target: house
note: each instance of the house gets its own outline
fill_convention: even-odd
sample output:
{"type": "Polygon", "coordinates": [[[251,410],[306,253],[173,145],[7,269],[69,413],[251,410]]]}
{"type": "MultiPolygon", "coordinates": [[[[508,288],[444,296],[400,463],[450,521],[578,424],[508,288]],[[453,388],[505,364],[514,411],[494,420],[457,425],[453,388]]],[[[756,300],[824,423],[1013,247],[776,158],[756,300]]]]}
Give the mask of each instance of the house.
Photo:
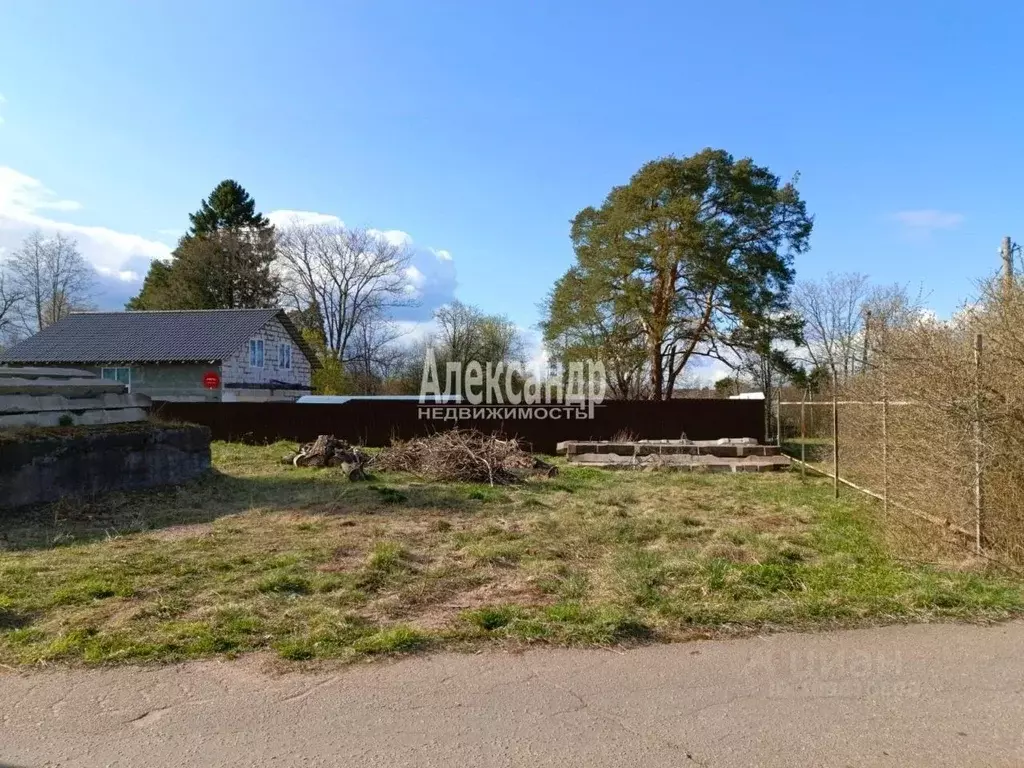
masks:
{"type": "Polygon", "coordinates": [[[282,309],[234,309],[228,310],[139,311],[74,313],[0,354],[0,365],[67,366],[89,370],[100,376],[127,384],[130,392],[149,395],[154,400],[183,401],[249,401],[292,400],[311,392],[311,372],[318,364],[314,353],[282,309]]]}

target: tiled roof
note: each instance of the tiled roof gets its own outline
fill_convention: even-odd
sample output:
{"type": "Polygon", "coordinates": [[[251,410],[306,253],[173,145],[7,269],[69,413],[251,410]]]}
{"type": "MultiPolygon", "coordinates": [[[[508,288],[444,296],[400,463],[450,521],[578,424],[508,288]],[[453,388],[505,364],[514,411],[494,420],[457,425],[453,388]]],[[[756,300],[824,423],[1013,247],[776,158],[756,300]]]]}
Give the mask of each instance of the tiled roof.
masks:
{"type": "Polygon", "coordinates": [[[270,309],[195,310],[74,313],[0,354],[0,363],[98,363],[121,362],[199,362],[223,360],[241,348],[245,342],[276,316],[315,367],[317,360],[283,310],[270,309]]]}

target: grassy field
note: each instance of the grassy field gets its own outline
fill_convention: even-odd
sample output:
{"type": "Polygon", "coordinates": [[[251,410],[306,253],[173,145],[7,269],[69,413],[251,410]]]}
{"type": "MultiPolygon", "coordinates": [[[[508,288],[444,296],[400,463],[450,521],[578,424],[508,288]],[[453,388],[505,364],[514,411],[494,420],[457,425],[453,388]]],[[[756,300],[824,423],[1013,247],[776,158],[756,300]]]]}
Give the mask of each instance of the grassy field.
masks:
{"type": "Polygon", "coordinates": [[[338,658],[343,660],[429,648],[529,643],[604,645],[767,630],[937,619],[1002,619],[1022,611],[1022,584],[974,566],[924,565],[892,557],[875,523],[876,508],[851,497],[834,503],[827,480],[801,482],[797,474],[699,475],[564,468],[560,476],[513,487],[432,484],[410,476],[380,475],[366,483],[349,483],[333,471],[292,469],[277,462],[290,446],[250,447],[214,444],[215,475],[197,484],[168,492],[115,495],[91,504],[60,504],[0,521],[0,662],[12,664],[170,660],[268,650],[285,659],[338,658]]]}

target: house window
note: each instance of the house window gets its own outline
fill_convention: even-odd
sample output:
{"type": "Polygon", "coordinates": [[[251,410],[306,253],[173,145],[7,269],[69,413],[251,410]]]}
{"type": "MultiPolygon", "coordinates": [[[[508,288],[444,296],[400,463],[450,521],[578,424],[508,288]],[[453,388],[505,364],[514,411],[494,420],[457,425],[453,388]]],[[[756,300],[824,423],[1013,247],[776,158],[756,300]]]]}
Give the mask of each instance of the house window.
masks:
{"type": "Polygon", "coordinates": [[[279,356],[278,360],[280,369],[291,369],[292,365],[292,361],[291,357],[292,349],[291,345],[287,343],[282,343],[279,347],[279,356]]]}
{"type": "Polygon", "coordinates": [[[103,367],[101,373],[102,379],[116,381],[125,384],[130,392],[131,386],[131,367],[103,367]]]}
{"type": "Polygon", "coordinates": [[[250,356],[250,367],[264,368],[264,341],[261,339],[252,339],[249,346],[250,356]]]}

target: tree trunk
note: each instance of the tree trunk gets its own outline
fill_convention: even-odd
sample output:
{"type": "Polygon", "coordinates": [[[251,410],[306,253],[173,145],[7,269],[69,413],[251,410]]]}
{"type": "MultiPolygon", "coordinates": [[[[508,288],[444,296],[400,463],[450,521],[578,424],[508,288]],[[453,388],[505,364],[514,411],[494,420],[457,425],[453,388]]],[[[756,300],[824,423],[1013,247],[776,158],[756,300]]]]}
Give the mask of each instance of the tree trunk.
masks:
{"type": "Polygon", "coordinates": [[[661,400],[665,399],[663,389],[663,364],[661,353],[660,343],[651,342],[649,352],[651,368],[651,388],[650,399],[655,400],[661,400]]]}

